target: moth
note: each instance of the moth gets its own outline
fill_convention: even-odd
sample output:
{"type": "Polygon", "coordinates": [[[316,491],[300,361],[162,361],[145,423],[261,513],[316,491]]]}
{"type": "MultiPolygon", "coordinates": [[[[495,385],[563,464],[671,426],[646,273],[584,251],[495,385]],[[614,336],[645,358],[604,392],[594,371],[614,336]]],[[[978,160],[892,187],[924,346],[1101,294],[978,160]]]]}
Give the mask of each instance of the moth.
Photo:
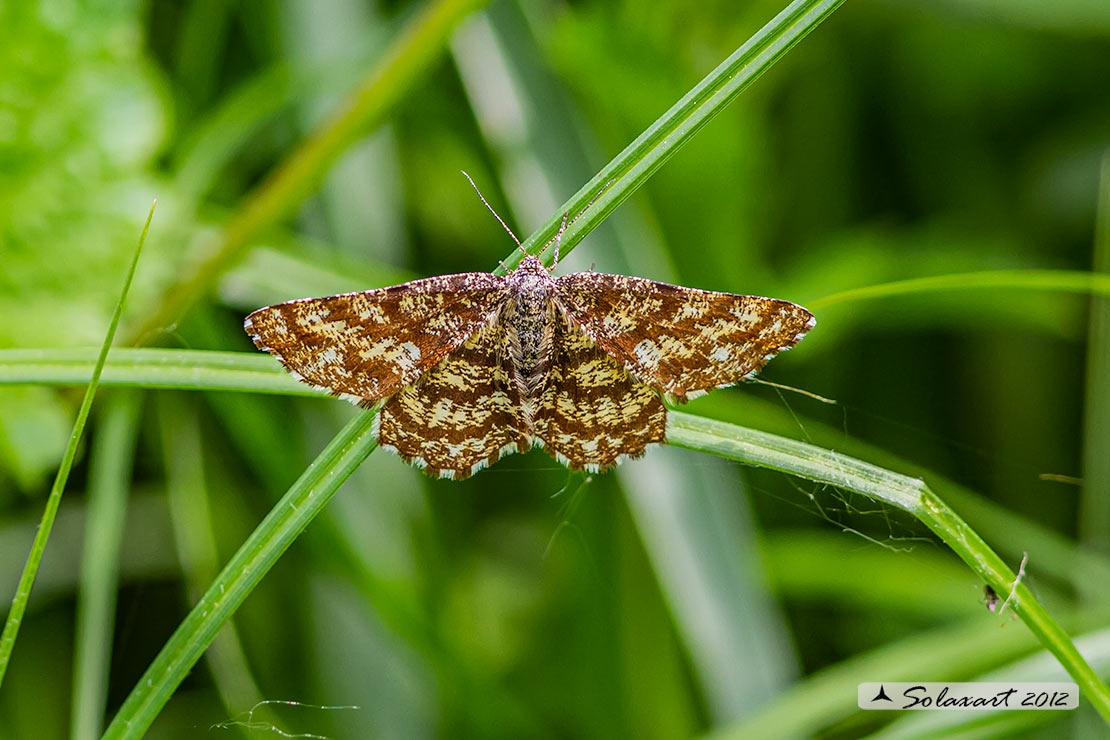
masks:
{"type": "MultiPolygon", "coordinates": [[[[272,353],[296,379],[367,408],[380,407],[375,430],[380,445],[436,477],[463,480],[507,454],[541,446],[569,468],[598,472],[643,454],[647,445],[665,441],[667,412],[663,395],[681,402],[750,377],[778,353],[793,347],[817,322],[808,310],[785,300],[686,288],[636,277],[590,272],[554,276],[538,257],[528,254],[505,276],[476,272],[431,277],[380,289],[292,301],[262,308],[248,315],[243,327],[259,349],[272,353]]],[[[567,224],[565,215],[554,248],[556,266],[561,235],[567,224]]]]}

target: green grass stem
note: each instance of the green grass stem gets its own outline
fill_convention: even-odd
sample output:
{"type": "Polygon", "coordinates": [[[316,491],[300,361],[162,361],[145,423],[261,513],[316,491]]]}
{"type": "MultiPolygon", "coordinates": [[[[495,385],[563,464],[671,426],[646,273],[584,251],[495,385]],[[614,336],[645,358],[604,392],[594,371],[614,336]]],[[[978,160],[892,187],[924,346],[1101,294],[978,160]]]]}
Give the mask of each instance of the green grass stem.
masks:
{"type": "MultiPolygon", "coordinates": [[[[522,244],[525,251],[536,253],[556,235],[562,224],[564,214],[580,216],[567,226],[561,240],[561,254],[566,254],[644,183],[672,156],[717,114],[840,6],[845,0],[795,0],[728,57],[606,165],[522,244]]],[[[508,269],[518,264],[522,256],[518,249],[502,261],[508,269]]],[[[551,259],[554,250],[549,249],[544,257],[551,259]]],[[[504,274],[503,267],[494,272],[504,274]]]]}
{"type": "MultiPolygon", "coordinates": [[[[326,394],[294,380],[284,372],[273,358],[264,354],[199,350],[135,349],[114,349],[106,362],[100,383],[107,386],[206,391],[230,391],[326,398],[326,394]]],[[[818,439],[836,440],[837,446],[857,456],[877,460],[889,467],[917,472],[936,481],[936,489],[957,506],[970,520],[980,522],[976,528],[1008,533],[1013,539],[1035,543],[1040,563],[1056,578],[1071,580],[1094,577],[1095,582],[1110,569],[1108,562],[1094,553],[1075,548],[1074,543],[975,494],[970,490],[877,447],[845,438],[843,430],[825,427],[818,422],[805,420],[806,430],[818,439]]],[[[26,350],[0,350],[0,384],[21,384],[78,386],[87,384],[95,364],[96,351],[91,349],[60,349],[26,350]]],[[[763,408],[757,400],[748,398],[743,405],[747,410],[763,408]]],[[[761,427],[768,422],[765,413],[756,414],[761,427]]]]}
{"type": "MultiPolygon", "coordinates": [[[[1002,594],[1016,588],[1015,611],[1076,680],[1094,707],[1110,720],[1110,693],[1064,633],[995,553],[922,482],[812,445],[672,411],[669,434],[672,443],[851,490],[901,508],[919,518],[940,537],[984,580],[1002,594]]],[[[373,415],[365,412],[354,419],[329,445],[246,542],[174,634],[121,709],[105,737],[140,737],[221,627],[285,549],[375,446],[371,433],[373,415]]],[[[553,236],[566,213],[577,214],[596,196],[596,203],[563,233],[562,251],[569,251],[716,114],[844,1],[797,0],[749,40],[605,167],[524,243],[534,251],[553,236]]],[[[371,83],[363,91],[376,90],[366,100],[356,95],[318,134],[281,166],[232,219],[218,254],[180,284],[148,326],[155,328],[172,320],[239,256],[251,238],[289,212],[314,187],[332,159],[383,113],[392,98],[371,83]]],[[[246,361],[221,353],[210,353],[210,360],[226,363],[222,369],[196,372],[182,354],[158,368],[165,383],[182,383],[181,387],[205,387],[218,376],[231,377],[241,391],[258,380],[271,392],[291,392],[295,384],[278,385],[270,358],[246,361]]],[[[1013,275],[987,274],[905,282],[867,293],[855,291],[826,298],[824,305],[855,298],[911,291],[999,285],[1013,275]]],[[[1083,273],[1034,272],[1021,278],[1028,287],[1110,293],[1110,285],[1083,273]]],[[[435,32],[423,37],[440,41],[469,5],[444,3],[433,7],[453,7],[455,14],[440,16],[435,32]]],[[[136,376],[156,368],[134,354],[114,372],[136,376]]],[[[7,354],[0,359],[42,369],[44,358],[7,354]]],[[[59,376],[77,371],[73,355],[50,369],[59,376]]],[[[411,79],[427,60],[405,69],[408,76],[391,71],[394,81],[411,79]]],[[[389,54],[382,69],[391,70],[389,54]]],[[[312,394],[301,386],[296,392],[312,394]]]]}
{"type": "Polygon", "coordinates": [[[124,303],[132,282],[153,215],[155,204],[152,205],[134,253],[104,340],[98,355],[68,443],[49,495],[40,525],[37,531],[0,638],[0,685],[2,685],[34,582],[61,500],[62,494],[70,472],[107,356],[122,314],[124,303]]]}
{"type": "MultiPolygon", "coordinates": [[[[280,371],[280,367],[272,356],[256,353],[157,349],[124,348],[113,351],[105,364],[100,381],[106,385],[189,390],[242,390],[254,392],[312,396],[327,396],[280,371]]],[[[95,365],[95,351],[90,349],[20,349],[16,350],[0,350],[0,384],[82,385],[88,382],[95,365]]]]}
{"type": "Polygon", "coordinates": [[[932,630],[882,646],[819,670],[788,689],[766,705],[740,721],[714,729],[705,737],[714,740],[769,740],[781,738],[819,736],[822,730],[844,720],[859,711],[854,700],[856,687],[862,680],[918,680],[921,676],[944,677],[948,680],[969,680],[982,671],[991,669],[1001,661],[1017,659],[1032,647],[1033,641],[1027,632],[1012,629],[999,634],[996,621],[978,619],[932,630]]]}
{"type": "MultiPolygon", "coordinates": [[[[156,407],[160,428],[166,478],[166,495],[174,541],[189,603],[198,601],[219,572],[219,557],[207,481],[202,429],[197,406],[179,394],[160,394],[156,407]]],[[[255,681],[236,626],[230,622],[216,637],[205,656],[219,695],[230,716],[235,716],[245,707],[254,706],[264,698],[255,681]]]]}
{"type": "Polygon", "coordinates": [[[341,485],[377,446],[372,432],[375,413],[365,412],[358,415],[343,428],[274,507],[235,554],[167,642],[133,689],[104,734],[105,740],[142,737],[173,692],[203,654],[222,627],[296,538],[324,507],[341,485]]]}
{"type": "MultiPolygon", "coordinates": [[[[259,188],[230,221],[220,250],[172,289],[163,305],[139,331],[139,336],[170,323],[242,255],[250,239],[290,211],[317,184],[332,161],[386,111],[444,41],[449,30],[477,4],[464,0],[446,1],[432,6],[408,31],[354,96],[259,188]]],[[[372,415],[362,414],[340,433],[243,546],[200,603],[188,615],[121,708],[105,737],[119,738],[140,736],[224,623],[285,548],[375,445],[369,436],[372,415]],[[319,469],[329,485],[311,478],[319,469]],[[295,505],[296,519],[285,509],[295,505]]],[[[619,179],[564,236],[568,251],[715,115],[844,1],[840,0],[797,0],[759,31],[599,173],[568,203],[567,210],[577,213],[619,172],[619,179]]],[[[525,243],[532,246],[559,227],[562,214],[556,214],[525,243]]]]}
{"type": "Polygon", "coordinates": [[[1043,645],[1055,655],[1096,710],[1110,724],[1110,690],[1077,650],[1073,642],[1026,587],[1000,557],[949,507],[920,479],[908,477],[850,457],[805,443],[671,410],[668,419],[668,443],[783,472],[816,482],[852,491],[906,511],[922,522],[947,544],[982,580],[1001,594],[1016,593],[1010,605],[1043,645]]]}
{"type": "Polygon", "coordinates": [[[1110,275],[1079,271],[1051,270],[1002,270],[940,275],[896,281],[843,291],[807,302],[807,307],[813,310],[821,310],[841,303],[922,293],[961,290],[1018,289],[1110,296],[1110,275]]]}
{"type": "MultiPolygon", "coordinates": [[[[1079,538],[1082,543],[1101,553],[1110,554],[1110,457],[1107,453],[1110,448],[1110,360],[1110,301],[1104,296],[1092,298],[1089,322],[1083,432],[1083,481],[1079,505],[1079,538]]],[[[1094,240],[1093,274],[1110,282],[1110,150],[1102,158],[1099,197],[1094,240]]],[[[1104,584],[1088,583],[1081,586],[1084,597],[1093,601],[1105,593],[1104,584]]]]}
{"type": "MultiPolygon", "coordinates": [[[[808,418],[800,418],[785,409],[780,400],[775,402],[748,394],[723,394],[714,399],[715,405],[709,413],[712,417],[794,438],[803,428],[805,440],[818,446],[833,447],[844,453],[914,477],[928,478],[931,487],[962,515],[986,539],[995,541],[999,550],[1018,558],[1026,551],[1036,560],[1039,573],[1081,589],[1084,585],[1110,582],[1110,557],[1078,544],[1066,535],[1010,509],[935,471],[878,445],[868,443],[856,437],[846,436],[845,429],[808,418]]],[[[1108,601],[1104,593],[1100,601],[1108,601]]]]}
{"type": "MultiPolygon", "coordinates": [[[[860,493],[907,511],[925,523],[959,555],[977,575],[1001,593],[1009,593],[1015,575],[967,525],[919,479],[904,476],[822,448],[758,431],[671,411],[670,443],[777,470],[860,493]]],[[[129,382],[140,382],[143,367],[155,374],[157,387],[169,387],[175,375],[183,388],[251,391],[249,377],[258,381],[257,391],[283,393],[281,384],[288,381],[287,391],[302,395],[319,394],[286,378],[271,358],[232,353],[132,350],[126,368],[133,374],[129,382]],[[212,363],[212,367],[200,368],[189,361],[190,354],[212,363]],[[143,362],[143,355],[151,355],[151,361],[143,362]],[[165,362],[167,353],[174,362],[165,362]]],[[[1059,627],[1023,586],[1019,586],[1016,610],[1043,644],[1057,656],[1100,712],[1110,707],[1105,685],[1097,679],[1059,627]]],[[[82,369],[72,362],[66,371],[73,374],[72,382],[80,382],[80,373],[88,373],[88,356],[82,369]]],[[[0,353],[0,377],[3,373],[5,353],[0,353]]]]}

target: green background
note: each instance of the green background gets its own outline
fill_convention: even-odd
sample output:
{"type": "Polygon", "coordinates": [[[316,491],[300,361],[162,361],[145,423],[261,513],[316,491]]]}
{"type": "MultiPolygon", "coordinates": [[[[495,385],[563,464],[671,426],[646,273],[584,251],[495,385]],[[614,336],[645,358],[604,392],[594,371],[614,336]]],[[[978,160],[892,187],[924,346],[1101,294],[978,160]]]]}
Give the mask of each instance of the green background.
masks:
{"type": "MultiPolygon", "coordinates": [[[[1079,558],[1110,554],[1110,489],[1105,308],[1080,295],[1021,288],[997,274],[957,291],[904,290],[890,298],[831,301],[837,292],[893,281],[971,272],[1110,268],[1110,245],[1095,249],[1101,162],[1110,140],[1110,6],[1099,2],[850,1],[709,124],[560,265],[561,272],[593,267],[710,289],[781,297],[813,307],[820,323],[798,348],[774,361],[760,377],[838,400],[837,406],[755,385],[713,393],[686,410],[806,440],[927,479],[1014,566],[1028,553],[1027,584],[1074,633],[1106,625],[1107,582],[1077,577],[1079,558]]],[[[865,737],[895,717],[854,712],[856,682],[900,678],[969,680],[1035,651],[1024,626],[983,608],[981,583],[917,522],[867,499],[688,451],[661,449],[585,485],[540,451],[510,457],[465,483],[430,481],[383,451],[372,455],[254,592],[159,716],[149,737],[269,736],[261,724],[329,737],[679,737],[731,730],[739,737],[865,737]],[[267,707],[245,714],[262,699],[358,709],[267,707]]],[[[399,83],[372,134],[359,137],[287,218],[252,236],[244,258],[222,268],[184,319],[151,334],[142,328],[307,135],[331,116],[425,4],[195,2],[15,3],[0,6],[0,348],[88,347],[100,343],[150,200],[160,200],[119,341],[172,348],[251,350],[240,324],[245,313],[275,301],[383,286],[413,277],[494,268],[514,247],[459,173],[464,168],[522,239],[700,79],[782,8],[774,3],[494,2],[459,26],[423,73],[399,83]]],[[[0,738],[70,736],[79,590],[117,593],[114,583],[80,583],[90,540],[110,535],[113,514],[91,516],[89,490],[128,493],[114,621],[82,638],[104,653],[84,688],[75,737],[97,737],[96,706],[110,718],[213,575],[355,409],[342,401],[254,395],[105,388],[97,403],[0,696],[0,738]]],[[[0,602],[13,592],[80,399],[79,390],[26,385],[0,388],[0,602]]],[[[1014,737],[1100,737],[1107,727],[1080,713],[1026,713],[995,732],[1014,737]]]]}

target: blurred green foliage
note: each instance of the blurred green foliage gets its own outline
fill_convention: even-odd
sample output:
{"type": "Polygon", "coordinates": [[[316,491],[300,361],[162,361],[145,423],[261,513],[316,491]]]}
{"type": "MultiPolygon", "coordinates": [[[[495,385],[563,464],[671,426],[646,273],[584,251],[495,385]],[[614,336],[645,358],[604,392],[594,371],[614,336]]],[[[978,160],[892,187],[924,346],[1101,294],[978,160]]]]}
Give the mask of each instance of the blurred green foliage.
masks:
{"type": "MultiPolygon", "coordinates": [[[[971,679],[1035,648],[1017,623],[1004,631],[980,603],[980,584],[915,523],[842,494],[668,448],[576,489],[578,481],[541,452],[511,457],[465,483],[431,481],[384,453],[373,454],[250,598],[160,716],[149,737],[197,738],[222,721],[244,738],[268,733],[246,727],[251,706],[265,698],[358,709],[262,706],[248,720],[330,737],[681,737],[784,715],[802,723],[785,736],[861,737],[891,718],[854,715],[854,682],[878,680],[935,656],[922,680],[971,679]],[[820,677],[871,658],[841,694],[819,702],[820,677]]],[[[1110,5],[1097,2],[858,0],[845,5],[716,119],[565,261],[565,268],[628,272],[698,287],[808,300],[883,281],[984,270],[1090,269],[1101,159],[1110,143],[1110,5]]],[[[187,1],[43,2],[0,4],[0,347],[87,347],[101,341],[134,241],[153,196],[160,204],[127,315],[137,327],[180,277],[210,253],[230,215],[334,108],[424,4],[187,1]]],[[[279,300],[386,285],[413,276],[491,269],[514,247],[457,172],[465,168],[522,237],[781,7],[775,3],[496,2],[469,18],[377,129],[348,149],[292,219],[267,231],[176,325],[142,342],[170,347],[252,350],[239,325],[245,312],[279,300]]],[[[1105,410],[1087,405],[1085,390],[1108,380],[1085,372],[1087,357],[1110,351],[1087,326],[1105,307],[1076,295],[984,288],[830,305],[807,340],[763,375],[839,400],[836,407],[758,387],[721,391],[691,404],[691,410],[811,440],[948,484],[967,499],[968,517],[1014,565],[1029,552],[1031,585],[1075,628],[1105,627],[1106,589],[1076,583],[1082,557],[1106,571],[1110,521],[1096,519],[1110,480],[1090,474],[1082,487],[1041,474],[1081,477],[1110,444],[1105,410]],[[1043,565],[1057,552],[1076,553],[1076,569],[1043,565]]],[[[74,690],[75,612],[88,510],[83,483],[98,463],[90,451],[75,472],[0,699],[0,738],[65,738],[74,701],[101,705],[109,718],[216,570],[353,411],[341,402],[239,394],[143,392],[126,442],[96,446],[111,416],[93,411],[94,455],[131,459],[115,627],[82,639],[112,642],[98,685],[74,690]]],[[[13,590],[79,397],[64,389],[0,387],[0,602],[13,590]]],[[[1099,731],[1053,715],[1008,728],[1008,737],[1050,737],[1099,731]]]]}

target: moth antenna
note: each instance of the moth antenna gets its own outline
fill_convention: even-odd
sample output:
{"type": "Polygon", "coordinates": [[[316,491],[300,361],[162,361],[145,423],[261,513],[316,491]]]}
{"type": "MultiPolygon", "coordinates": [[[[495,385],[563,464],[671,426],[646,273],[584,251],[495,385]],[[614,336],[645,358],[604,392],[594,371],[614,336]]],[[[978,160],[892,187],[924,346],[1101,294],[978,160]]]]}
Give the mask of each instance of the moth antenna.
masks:
{"type": "MultiPolygon", "coordinates": [[[[461,172],[467,179],[475,190],[482,202],[493,215],[512,238],[523,252],[522,244],[520,240],[505,222],[490,205],[486,200],[472,178],[465,171],[461,170],[461,172]]],[[[527,256],[526,252],[523,253],[527,256]]]]}
{"type": "MultiPolygon", "coordinates": [[[[568,213],[564,213],[562,226],[556,236],[549,240],[537,254],[542,255],[545,250],[554,242],[561,239],[562,233],[595,204],[598,199],[603,195],[616,180],[615,178],[609,180],[598,192],[585,207],[584,207],[572,218],[568,222],[567,217],[568,213]]],[[[556,243],[556,254],[554,262],[557,266],[558,260],[558,243],[556,243]]]]}
{"type": "Polygon", "coordinates": [[[564,212],[561,226],[555,238],[554,260],[551,269],[552,272],[557,268],[559,260],[562,234],[563,234],[568,224],[567,219],[568,214],[564,212]]]}
{"type": "Polygon", "coordinates": [[[752,377],[748,379],[751,382],[764,385],[775,388],[792,392],[809,397],[820,402],[834,405],[838,404],[838,401],[824,397],[812,392],[786,385],[764,380],[759,378],[752,377]]]}
{"type": "Polygon", "coordinates": [[[568,226],[572,224],[590,208],[594,205],[599,198],[607,191],[616,180],[616,177],[606,182],[605,184],[584,208],[577,214],[571,220],[568,226]]]}

